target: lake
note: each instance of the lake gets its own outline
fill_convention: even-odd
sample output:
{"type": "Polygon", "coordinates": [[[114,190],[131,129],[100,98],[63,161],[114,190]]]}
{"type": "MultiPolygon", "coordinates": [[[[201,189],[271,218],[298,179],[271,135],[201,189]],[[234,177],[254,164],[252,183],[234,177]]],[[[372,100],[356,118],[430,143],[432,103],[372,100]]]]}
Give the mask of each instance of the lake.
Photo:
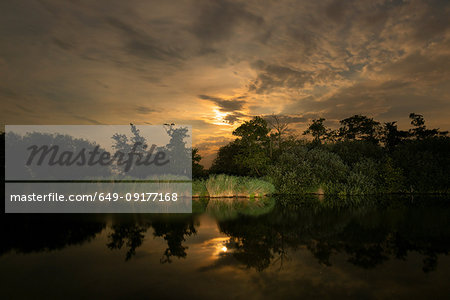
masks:
{"type": "Polygon", "coordinates": [[[387,196],[378,198],[357,200],[345,205],[335,205],[340,199],[319,199],[287,197],[272,198],[263,205],[242,203],[236,206],[208,205],[207,200],[196,202],[193,214],[164,215],[159,214],[105,214],[1,215],[0,275],[2,299],[23,298],[58,298],[165,299],[186,298],[209,299],[249,299],[340,298],[448,299],[450,292],[450,204],[448,197],[387,196]]]}

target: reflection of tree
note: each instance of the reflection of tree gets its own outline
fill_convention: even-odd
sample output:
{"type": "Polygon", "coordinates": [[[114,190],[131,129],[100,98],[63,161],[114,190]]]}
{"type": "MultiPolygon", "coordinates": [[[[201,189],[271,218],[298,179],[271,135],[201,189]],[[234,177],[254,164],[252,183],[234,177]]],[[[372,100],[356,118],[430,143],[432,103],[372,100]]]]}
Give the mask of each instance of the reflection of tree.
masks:
{"type": "Polygon", "coordinates": [[[185,258],[187,254],[186,251],[189,247],[183,246],[183,241],[184,243],[186,237],[197,233],[192,219],[185,222],[176,221],[174,222],[154,222],[152,225],[154,229],[154,237],[163,237],[167,242],[168,247],[165,251],[161,259],[161,263],[172,263],[171,257],[185,258]]]}
{"type": "Polygon", "coordinates": [[[105,223],[101,221],[84,218],[71,218],[66,215],[36,215],[34,216],[13,214],[15,215],[2,215],[0,219],[0,235],[2,239],[0,246],[0,255],[13,251],[20,253],[25,253],[45,251],[59,250],[69,246],[82,244],[91,240],[106,227],[105,223]]]}
{"type": "Polygon", "coordinates": [[[124,245],[127,249],[126,260],[130,260],[129,259],[136,254],[136,248],[142,245],[145,235],[145,233],[150,225],[148,224],[125,223],[121,224],[116,224],[112,226],[113,234],[112,232],[109,236],[110,241],[107,245],[109,249],[121,249],[124,245]]]}
{"type": "Polygon", "coordinates": [[[448,254],[450,247],[450,229],[448,225],[448,209],[441,210],[431,207],[413,207],[409,204],[392,207],[363,207],[342,209],[337,213],[335,208],[328,208],[320,204],[295,208],[278,206],[269,214],[257,217],[242,216],[232,220],[220,221],[218,225],[221,231],[230,236],[227,247],[235,258],[248,267],[261,271],[287,257],[288,251],[300,247],[304,247],[312,253],[318,262],[327,266],[332,266],[331,259],[337,252],[346,254],[350,263],[361,268],[373,268],[392,258],[405,259],[409,252],[414,251],[424,255],[423,264],[424,273],[436,269],[438,254],[448,254]]]}
{"type": "Polygon", "coordinates": [[[187,255],[186,251],[187,247],[183,245],[186,237],[196,233],[194,220],[191,215],[186,219],[172,219],[166,220],[162,217],[153,215],[148,215],[137,220],[118,220],[111,226],[112,232],[108,237],[109,241],[108,248],[112,250],[126,248],[126,260],[130,260],[136,253],[136,249],[142,245],[145,235],[149,228],[153,227],[154,231],[153,235],[156,237],[162,237],[167,243],[167,248],[164,252],[161,263],[172,262],[171,257],[176,257],[183,258],[187,255]]]}

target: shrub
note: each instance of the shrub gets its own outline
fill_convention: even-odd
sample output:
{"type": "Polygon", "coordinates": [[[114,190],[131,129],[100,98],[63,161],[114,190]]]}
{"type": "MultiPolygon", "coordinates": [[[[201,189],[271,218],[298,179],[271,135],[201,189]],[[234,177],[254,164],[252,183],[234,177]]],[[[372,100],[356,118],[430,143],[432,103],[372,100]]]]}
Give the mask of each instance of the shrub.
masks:
{"type": "Polygon", "coordinates": [[[289,153],[285,153],[280,156],[278,163],[269,169],[269,176],[274,184],[278,193],[289,194],[299,194],[313,192],[317,192],[319,188],[329,189],[333,186],[338,186],[345,183],[345,179],[348,168],[337,155],[323,149],[319,149],[315,148],[310,150],[303,146],[299,146],[289,153]]]}

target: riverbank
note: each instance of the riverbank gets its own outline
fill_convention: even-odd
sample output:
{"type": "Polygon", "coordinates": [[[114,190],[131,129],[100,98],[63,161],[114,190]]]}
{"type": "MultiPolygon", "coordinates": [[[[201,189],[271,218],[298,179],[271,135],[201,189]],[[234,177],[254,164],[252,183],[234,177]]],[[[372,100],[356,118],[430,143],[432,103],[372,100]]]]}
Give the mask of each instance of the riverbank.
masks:
{"type": "Polygon", "coordinates": [[[271,183],[272,179],[269,177],[261,178],[257,178],[227,175],[223,174],[212,175],[206,179],[194,179],[192,183],[192,198],[221,198],[225,199],[232,198],[242,199],[251,198],[258,198],[274,194],[297,195],[315,195],[319,196],[330,195],[334,195],[339,197],[356,196],[381,195],[448,195],[448,191],[436,191],[432,192],[412,191],[414,190],[399,192],[387,192],[380,190],[376,192],[352,188],[348,186],[342,186],[332,189],[326,184],[319,185],[318,187],[312,187],[304,188],[302,193],[296,193],[294,188],[291,193],[286,193],[286,189],[278,189],[271,183]]]}
{"type": "Polygon", "coordinates": [[[192,184],[192,195],[194,198],[198,197],[221,198],[256,198],[275,193],[275,189],[274,185],[266,180],[256,178],[232,176],[222,174],[218,175],[213,175],[206,179],[194,180],[192,184]]]}

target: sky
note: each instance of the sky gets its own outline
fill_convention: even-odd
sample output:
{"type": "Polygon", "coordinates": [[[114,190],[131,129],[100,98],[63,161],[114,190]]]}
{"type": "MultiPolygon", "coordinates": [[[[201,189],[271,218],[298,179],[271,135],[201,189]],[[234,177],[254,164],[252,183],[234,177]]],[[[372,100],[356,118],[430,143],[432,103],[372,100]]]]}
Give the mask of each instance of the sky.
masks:
{"type": "Polygon", "coordinates": [[[154,124],[171,123],[193,125],[193,143],[204,157],[203,163],[209,166],[217,149],[232,140],[232,131],[241,123],[257,115],[278,115],[288,121],[293,132],[301,133],[313,118],[325,117],[329,126],[338,127],[338,120],[357,114],[363,114],[382,122],[398,120],[401,128],[409,128],[408,114],[412,112],[423,114],[429,127],[450,130],[450,1],[251,1],[195,1],[79,0],[75,1],[43,0],[9,0],[0,2],[0,78],[1,124],[154,124]]]}

